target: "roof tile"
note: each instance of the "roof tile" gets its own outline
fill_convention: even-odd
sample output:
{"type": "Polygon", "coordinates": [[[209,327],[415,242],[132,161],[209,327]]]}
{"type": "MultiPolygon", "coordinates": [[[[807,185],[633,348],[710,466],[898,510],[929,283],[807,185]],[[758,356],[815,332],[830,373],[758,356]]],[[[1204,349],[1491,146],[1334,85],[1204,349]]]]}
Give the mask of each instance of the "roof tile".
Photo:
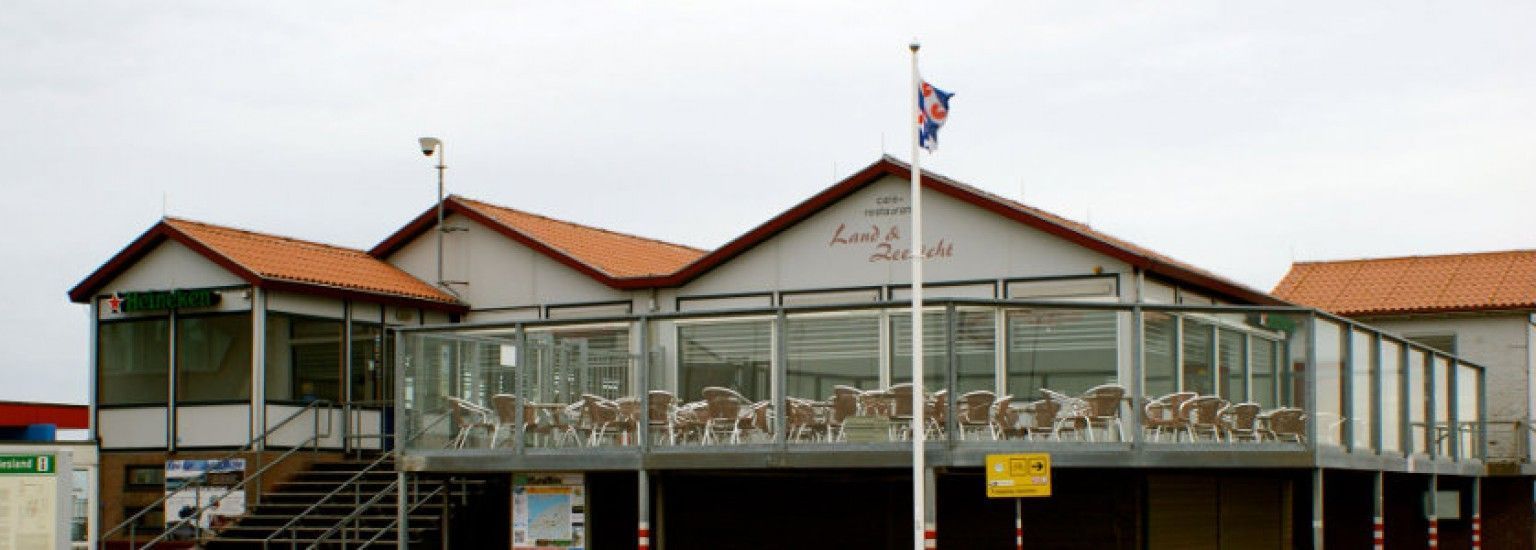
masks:
{"type": "Polygon", "coordinates": [[[453,200],[486,216],[507,227],[614,278],[626,278],[669,275],[704,255],[705,251],[685,246],[578,224],[466,198],[455,196],[453,200]]]}
{"type": "Polygon", "coordinates": [[[457,303],[456,298],[363,251],[176,218],[165,218],[164,223],[261,278],[332,287],[447,303],[457,303]]]}
{"type": "Polygon", "coordinates": [[[1274,294],[1284,299],[1345,315],[1536,308],[1536,250],[1506,251],[1426,256],[1296,263],[1274,290],[1274,294]]]}

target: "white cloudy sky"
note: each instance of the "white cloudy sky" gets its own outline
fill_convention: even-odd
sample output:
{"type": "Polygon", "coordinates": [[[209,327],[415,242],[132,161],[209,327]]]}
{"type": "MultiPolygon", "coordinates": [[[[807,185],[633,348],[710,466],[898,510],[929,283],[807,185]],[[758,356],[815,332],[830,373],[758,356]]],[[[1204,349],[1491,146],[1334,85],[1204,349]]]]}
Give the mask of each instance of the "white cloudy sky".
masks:
{"type": "Polygon", "coordinates": [[[3,192],[0,292],[0,399],[86,402],[87,312],[64,293],[163,213],[358,247],[369,247],[432,202],[435,192],[430,165],[415,149],[414,138],[431,133],[447,141],[451,191],[544,214],[704,247],[716,246],[887,152],[906,158],[908,40],[922,38],[925,76],[956,93],[941,152],[924,165],[963,181],[1052,210],[1264,290],[1296,260],[1536,247],[1536,31],[1536,5],[1529,2],[736,2],[714,1],[525,2],[139,2],[15,0],[0,14],[0,188],[3,192]]]}

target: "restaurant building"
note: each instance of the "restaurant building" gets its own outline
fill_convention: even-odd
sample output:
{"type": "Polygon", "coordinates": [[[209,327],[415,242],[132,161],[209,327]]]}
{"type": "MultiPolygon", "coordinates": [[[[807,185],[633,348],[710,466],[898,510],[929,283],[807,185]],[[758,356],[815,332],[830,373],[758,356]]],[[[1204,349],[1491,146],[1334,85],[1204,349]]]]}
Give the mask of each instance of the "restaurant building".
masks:
{"type": "MultiPolygon", "coordinates": [[[[1295,305],[1077,223],[934,174],[924,174],[925,250],[909,249],[907,165],[887,156],[711,252],[599,229],[460,197],[444,200],[441,228],[436,204],[367,253],[169,218],[156,225],[70,293],[93,310],[97,370],[94,409],[102,449],[103,501],[127,490],[111,471],[158,464],[172,454],[313,447],[395,447],[408,510],[439,493],[412,492],[410,480],[450,477],[478,483],[474,512],[497,520],[466,525],[479,547],[698,548],[894,548],[910,544],[911,332],[907,259],[918,253],[926,260],[924,334],[927,494],[940,548],[1013,548],[1015,501],[985,498],[982,466],[992,453],[1050,453],[1052,496],[1020,501],[1023,537],[1034,547],[1153,548],[1431,547],[1470,547],[1476,539],[1486,452],[1483,366],[1332,313],[1295,305]]],[[[122,509],[102,511],[107,526],[134,507],[124,499],[122,509]]]]}

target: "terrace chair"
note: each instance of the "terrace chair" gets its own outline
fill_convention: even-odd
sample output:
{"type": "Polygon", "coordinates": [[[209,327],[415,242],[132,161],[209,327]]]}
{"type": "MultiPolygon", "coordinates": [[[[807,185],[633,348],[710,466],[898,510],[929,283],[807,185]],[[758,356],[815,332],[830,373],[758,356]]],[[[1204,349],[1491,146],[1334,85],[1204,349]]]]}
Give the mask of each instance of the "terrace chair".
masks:
{"type": "Polygon", "coordinates": [[[911,417],[913,413],[912,406],[912,393],[913,387],[911,383],[900,383],[889,386],[885,392],[889,395],[891,400],[892,416],[901,417],[911,417]]]}
{"type": "Polygon", "coordinates": [[[664,430],[669,445],[675,445],[677,440],[673,411],[675,396],[670,392],[662,390],[652,390],[648,392],[649,403],[646,424],[653,437],[664,430]]]}
{"type": "Polygon", "coordinates": [[[891,417],[894,411],[892,408],[893,402],[892,396],[889,392],[873,390],[862,392],[858,395],[859,411],[859,416],[876,416],[891,417]]]}
{"type": "Polygon", "coordinates": [[[707,417],[707,404],[703,401],[695,401],[678,406],[671,414],[671,420],[674,432],[678,440],[686,443],[690,438],[701,443],[704,442],[703,433],[707,417]]]}
{"type": "Polygon", "coordinates": [[[804,399],[791,397],[785,400],[786,410],[787,437],[791,440],[796,442],[803,441],[808,437],[812,441],[816,440],[817,428],[814,406],[810,401],[804,399]]]}
{"type": "Polygon", "coordinates": [[[829,415],[826,421],[827,437],[828,441],[845,441],[845,435],[843,431],[844,423],[847,418],[857,415],[859,407],[857,392],[851,393],[837,392],[835,387],[835,392],[830,401],[829,415]]]}
{"type": "Polygon", "coordinates": [[[1221,442],[1221,425],[1218,418],[1218,413],[1225,405],[1224,401],[1218,396],[1198,396],[1183,403],[1180,407],[1180,415],[1185,421],[1184,429],[1189,436],[1191,441],[1198,441],[1202,434],[1209,433],[1213,441],[1221,442]]]}
{"type": "Polygon", "coordinates": [[[1229,405],[1220,411],[1219,415],[1223,429],[1227,435],[1227,439],[1234,442],[1245,439],[1257,442],[1262,440],[1262,435],[1257,426],[1257,419],[1261,408],[1259,404],[1251,402],[1246,402],[1229,405]]]}
{"type": "Polygon", "coordinates": [[[1152,441],[1160,441],[1163,433],[1172,434],[1176,442],[1180,432],[1186,429],[1187,419],[1183,417],[1181,408],[1184,402],[1197,396],[1195,392],[1174,392],[1155,399],[1149,399],[1143,407],[1143,428],[1152,431],[1152,441]]]}
{"type": "Polygon", "coordinates": [[[744,416],[738,420],[739,430],[746,435],[745,439],[750,440],[754,434],[766,438],[771,441],[774,434],[770,416],[772,408],[772,402],[768,400],[762,400],[751,405],[744,416]]]}
{"type": "Polygon", "coordinates": [[[1032,419],[1030,423],[1018,426],[1014,431],[1005,431],[1006,436],[1018,435],[1029,440],[1034,440],[1037,433],[1050,437],[1056,436],[1057,418],[1061,409],[1061,404],[1055,400],[1047,399],[1032,402],[1025,406],[1024,410],[1032,413],[1032,419]]]}
{"type": "Polygon", "coordinates": [[[959,404],[958,419],[960,439],[964,440],[969,432],[977,431],[985,427],[990,431],[992,424],[990,416],[992,406],[996,399],[995,394],[986,390],[976,390],[962,394],[959,404]]]}
{"type": "Polygon", "coordinates": [[[1082,437],[1082,431],[1088,427],[1088,420],[1090,411],[1088,403],[1080,398],[1068,395],[1046,388],[1041,388],[1041,393],[1048,400],[1058,404],[1053,429],[1053,436],[1059,441],[1063,432],[1070,432],[1082,437]]]}
{"type": "Polygon", "coordinates": [[[1277,441],[1289,441],[1299,443],[1305,443],[1305,433],[1307,416],[1303,410],[1295,408],[1280,408],[1267,413],[1268,420],[1267,427],[1262,431],[1277,441]]]}
{"type": "Polygon", "coordinates": [[[932,398],[928,399],[925,408],[925,439],[940,439],[944,438],[949,410],[948,394],[947,389],[942,389],[933,394],[932,398]]]}
{"type": "Polygon", "coordinates": [[[450,403],[452,420],[457,428],[457,432],[450,442],[450,446],[457,449],[463,449],[473,431],[478,429],[485,431],[487,437],[491,437],[496,426],[493,420],[493,413],[484,407],[460,398],[449,396],[444,398],[450,403]]]}
{"type": "Polygon", "coordinates": [[[1089,441],[1094,441],[1094,427],[1102,427],[1107,434],[1111,432],[1110,428],[1113,423],[1115,428],[1114,432],[1119,441],[1125,441],[1124,427],[1120,415],[1120,407],[1125,395],[1125,388],[1116,384],[1105,384],[1088,389],[1080,398],[1087,406],[1085,417],[1089,441]]]}
{"type": "Polygon", "coordinates": [[[536,445],[541,435],[548,435],[552,433],[551,427],[537,423],[537,410],[531,404],[511,394],[496,394],[491,397],[492,407],[496,416],[496,420],[489,446],[495,448],[503,427],[516,433],[516,415],[520,402],[523,410],[522,430],[524,434],[532,434],[536,445]]]}
{"type": "Polygon", "coordinates": [[[741,415],[742,405],[748,401],[737,392],[728,388],[718,387],[706,387],[702,391],[707,413],[702,437],[706,443],[719,441],[722,436],[731,443],[740,443],[740,430],[738,421],[741,415]]]}
{"type": "Polygon", "coordinates": [[[580,414],[576,428],[578,432],[584,432],[588,446],[596,446],[607,437],[609,430],[621,428],[620,407],[617,403],[593,394],[582,394],[580,404],[580,414]]]}
{"type": "Polygon", "coordinates": [[[993,440],[1000,440],[1007,439],[1010,433],[1016,430],[1019,422],[1019,413],[1011,408],[1012,395],[1004,395],[996,398],[992,407],[991,435],[993,440]]]}

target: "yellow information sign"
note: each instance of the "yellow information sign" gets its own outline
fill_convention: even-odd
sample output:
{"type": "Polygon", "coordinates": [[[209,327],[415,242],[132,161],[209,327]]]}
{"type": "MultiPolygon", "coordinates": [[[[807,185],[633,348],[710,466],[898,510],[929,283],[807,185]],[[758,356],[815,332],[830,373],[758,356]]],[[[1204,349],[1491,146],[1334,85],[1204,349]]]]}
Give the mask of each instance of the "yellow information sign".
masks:
{"type": "Polygon", "coordinates": [[[986,487],[987,497],[996,498],[1047,497],[1051,495],[1051,461],[1048,453],[1023,453],[986,455],[986,487]]]}

